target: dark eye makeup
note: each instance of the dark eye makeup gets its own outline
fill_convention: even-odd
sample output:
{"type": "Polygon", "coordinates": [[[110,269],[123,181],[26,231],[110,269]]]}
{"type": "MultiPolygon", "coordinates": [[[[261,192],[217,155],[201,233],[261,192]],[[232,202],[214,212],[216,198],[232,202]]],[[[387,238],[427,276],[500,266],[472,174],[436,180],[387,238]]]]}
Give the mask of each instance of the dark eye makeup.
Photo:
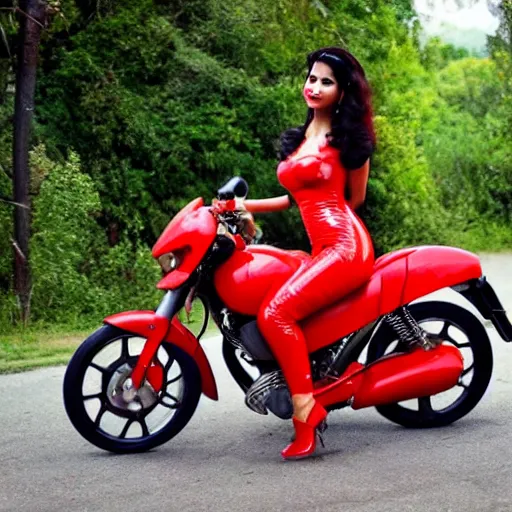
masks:
{"type": "MultiPolygon", "coordinates": [[[[325,78],[321,80],[323,85],[330,85],[335,83],[331,80],[332,79],[327,78],[325,78]]],[[[309,82],[312,83],[316,82],[317,81],[317,77],[314,75],[310,75],[309,78],[309,82]]]]}

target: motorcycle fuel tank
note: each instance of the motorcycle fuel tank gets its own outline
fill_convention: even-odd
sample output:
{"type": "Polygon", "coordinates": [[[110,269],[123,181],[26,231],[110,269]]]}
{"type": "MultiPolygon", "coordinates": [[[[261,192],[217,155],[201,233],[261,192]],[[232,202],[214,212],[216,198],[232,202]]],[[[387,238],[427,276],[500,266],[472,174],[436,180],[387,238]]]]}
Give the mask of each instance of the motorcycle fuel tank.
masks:
{"type": "Polygon", "coordinates": [[[285,251],[269,246],[248,246],[245,250],[238,250],[223,264],[217,270],[214,277],[214,282],[218,295],[228,309],[241,314],[252,316],[256,316],[261,304],[269,292],[275,293],[284,283],[299,267],[307,255],[301,255],[296,251],[285,251]]]}

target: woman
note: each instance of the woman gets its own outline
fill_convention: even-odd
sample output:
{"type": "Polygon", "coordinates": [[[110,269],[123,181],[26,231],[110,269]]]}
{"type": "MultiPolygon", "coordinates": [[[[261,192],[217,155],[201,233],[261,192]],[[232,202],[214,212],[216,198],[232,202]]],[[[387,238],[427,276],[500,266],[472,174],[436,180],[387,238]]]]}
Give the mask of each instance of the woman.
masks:
{"type": "MultiPolygon", "coordinates": [[[[315,51],[308,56],[308,73],[303,92],[308,108],[307,120],[304,126],[286,131],[281,138],[281,161],[277,170],[278,180],[291,194],[299,207],[312,247],[312,258],[305,264],[274,294],[265,301],[258,315],[258,325],[281,367],[292,396],[295,439],[282,453],[283,458],[300,458],[312,454],[316,445],[316,429],[327,416],[326,410],[314,399],[309,357],[305,339],[298,322],[361,286],[371,275],[374,259],[370,237],[361,222],[352,212],[364,202],[369,172],[369,158],[375,147],[369,87],[362,67],[351,54],[340,48],[330,47],[315,51]]],[[[291,204],[289,195],[261,200],[246,200],[245,206],[249,212],[256,213],[287,209],[291,204]]]]}

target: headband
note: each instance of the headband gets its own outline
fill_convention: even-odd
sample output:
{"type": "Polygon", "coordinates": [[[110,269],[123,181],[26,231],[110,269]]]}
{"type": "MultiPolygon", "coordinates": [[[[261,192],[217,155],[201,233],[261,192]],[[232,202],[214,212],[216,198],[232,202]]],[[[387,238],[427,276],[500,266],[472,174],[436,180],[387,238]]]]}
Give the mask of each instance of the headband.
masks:
{"type": "MultiPolygon", "coordinates": [[[[347,75],[348,73],[348,67],[346,61],[342,58],[334,54],[327,52],[322,52],[315,60],[313,63],[320,60],[324,58],[328,60],[332,60],[342,65],[347,75]]],[[[347,80],[346,85],[346,87],[350,86],[351,82],[347,80]]]]}

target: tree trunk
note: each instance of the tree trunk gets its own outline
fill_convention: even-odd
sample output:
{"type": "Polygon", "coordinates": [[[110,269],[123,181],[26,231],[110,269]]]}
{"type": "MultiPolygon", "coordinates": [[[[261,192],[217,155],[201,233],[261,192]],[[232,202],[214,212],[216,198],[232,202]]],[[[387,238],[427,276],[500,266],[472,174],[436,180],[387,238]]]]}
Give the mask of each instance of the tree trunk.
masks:
{"type": "Polygon", "coordinates": [[[19,48],[17,63],[14,127],[13,166],[13,182],[14,202],[20,204],[15,206],[14,215],[14,289],[20,305],[21,321],[26,324],[30,316],[31,276],[29,260],[30,211],[29,185],[30,181],[29,158],[30,130],[34,107],[34,96],[36,79],[37,59],[41,35],[46,16],[46,2],[42,0],[22,0],[20,6],[19,48]]]}

